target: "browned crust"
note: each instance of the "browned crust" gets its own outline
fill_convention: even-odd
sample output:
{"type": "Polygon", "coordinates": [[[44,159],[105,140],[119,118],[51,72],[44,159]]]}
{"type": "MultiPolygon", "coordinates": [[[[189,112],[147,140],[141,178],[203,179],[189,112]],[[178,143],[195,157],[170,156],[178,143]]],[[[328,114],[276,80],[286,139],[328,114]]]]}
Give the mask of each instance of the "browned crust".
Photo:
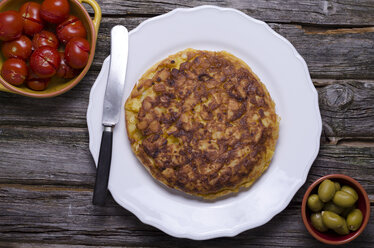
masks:
{"type": "Polygon", "coordinates": [[[141,77],[125,104],[127,131],[132,148],[137,157],[153,177],[170,187],[178,189],[190,194],[201,196],[205,198],[214,198],[238,191],[240,187],[249,187],[268,167],[272,158],[278,136],[278,117],[275,112],[275,105],[265,87],[258,78],[243,61],[226,52],[215,52],[186,49],[163,60],[152,67],[141,77]]]}

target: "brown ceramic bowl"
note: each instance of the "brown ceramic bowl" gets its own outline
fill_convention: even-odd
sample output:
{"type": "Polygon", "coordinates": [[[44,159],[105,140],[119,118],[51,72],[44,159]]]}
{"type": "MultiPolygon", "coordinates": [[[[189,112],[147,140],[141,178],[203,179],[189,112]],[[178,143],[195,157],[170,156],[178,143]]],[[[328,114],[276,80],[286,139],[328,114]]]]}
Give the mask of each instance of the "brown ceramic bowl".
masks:
{"type": "MultiPolygon", "coordinates": [[[[101,19],[101,9],[95,0],[69,0],[71,14],[77,16],[83,23],[87,32],[87,38],[91,46],[90,56],[87,64],[75,78],[69,80],[65,80],[55,77],[53,77],[47,89],[43,91],[35,91],[28,88],[24,85],[18,86],[14,86],[8,83],[0,76],[0,91],[4,91],[18,94],[30,97],[39,98],[45,98],[57,96],[69,90],[79,83],[88,71],[92,63],[94,56],[96,45],[97,35],[101,19]],[[90,5],[93,9],[95,13],[94,19],[92,20],[82,3],[82,2],[90,5]]],[[[14,10],[18,11],[21,6],[26,2],[31,0],[2,0],[0,3],[0,13],[9,10],[14,10]]],[[[1,54],[0,54],[0,69],[5,59],[1,54]]],[[[43,0],[32,0],[30,1],[41,3],[43,0]]]]}
{"type": "Polygon", "coordinates": [[[348,176],[341,174],[331,174],[320,178],[313,183],[311,185],[307,190],[303,198],[301,209],[303,221],[307,229],[312,236],[318,240],[324,243],[334,245],[338,245],[347,243],[355,239],[362,233],[366,226],[368,222],[370,215],[370,202],[367,194],[363,187],[355,180],[348,176]],[[356,208],[360,209],[363,215],[363,221],[359,229],[347,235],[339,235],[332,231],[320,232],[314,228],[311,224],[310,218],[311,212],[307,206],[307,200],[310,194],[317,193],[319,184],[326,179],[330,179],[330,180],[338,182],[342,185],[347,185],[355,189],[359,197],[356,203],[356,208]]]}

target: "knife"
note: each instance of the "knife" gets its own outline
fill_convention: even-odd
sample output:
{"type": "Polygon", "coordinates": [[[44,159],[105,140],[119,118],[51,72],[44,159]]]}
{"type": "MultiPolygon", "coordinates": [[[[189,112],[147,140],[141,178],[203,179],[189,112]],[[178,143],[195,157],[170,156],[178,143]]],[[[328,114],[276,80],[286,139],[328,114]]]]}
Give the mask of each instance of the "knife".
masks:
{"type": "Polygon", "coordinates": [[[124,90],[128,55],[128,31],[123,25],[117,25],[112,28],[111,33],[111,47],[110,64],[104,100],[102,123],[104,127],[102,136],[95,184],[93,196],[93,204],[103,206],[106,200],[112,153],[113,127],[118,123],[122,107],[122,99],[124,90]]]}

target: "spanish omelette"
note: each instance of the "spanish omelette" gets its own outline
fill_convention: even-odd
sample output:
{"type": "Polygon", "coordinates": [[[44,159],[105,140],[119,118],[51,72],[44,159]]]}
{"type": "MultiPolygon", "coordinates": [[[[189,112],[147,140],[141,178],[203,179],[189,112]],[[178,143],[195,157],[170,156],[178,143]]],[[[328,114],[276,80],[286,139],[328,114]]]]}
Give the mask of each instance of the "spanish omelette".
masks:
{"type": "Polygon", "coordinates": [[[245,62],[225,51],[203,51],[189,48],[172,55],[153,66],[144,73],[135,86],[125,104],[126,127],[132,150],[143,165],[155,179],[172,188],[194,195],[209,199],[213,199],[237,191],[243,187],[249,187],[269,166],[275,149],[279,128],[279,118],[275,111],[275,105],[266,88],[245,62]]]}

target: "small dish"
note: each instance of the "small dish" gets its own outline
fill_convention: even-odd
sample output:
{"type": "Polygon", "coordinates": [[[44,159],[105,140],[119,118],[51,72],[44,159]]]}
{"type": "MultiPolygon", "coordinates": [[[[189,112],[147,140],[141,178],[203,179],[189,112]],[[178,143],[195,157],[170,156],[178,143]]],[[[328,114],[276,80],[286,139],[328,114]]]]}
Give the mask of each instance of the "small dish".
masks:
{"type": "Polygon", "coordinates": [[[321,242],[332,245],[337,245],[344,244],[350,242],[356,238],[362,233],[366,226],[370,217],[370,202],[367,194],[364,188],[354,179],[346,175],[340,174],[331,174],[322,177],[317,180],[311,184],[304,195],[301,208],[303,222],[309,233],[315,238],[321,242]],[[356,207],[362,211],[363,217],[363,221],[359,229],[350,233],[347,235],[339,235],[329,231],[324,233],[318,231],[311,225],[310,216],[311,212],[307,206],[307,200],[310,194],[316,193],[319,185],[324,179],[329,179],[338,182],[342,185],[347,185],[355,189],[359,197],[356,203],[356,207]]]}
{"type": "MultiPolygon", "coordinates": [[[[28,88],[24,85],[20,86],[14,86],[8,83],[0,76],[0,91],[10,92],[30,97],[39,98],[47,98],[56,96],[66,92],[78,84],[88,71],[92,63],[94,56],[98,31],[101,19],[101,11],[100,7],[95,0],[69,0],[71,14],[77,16],[83,23],[87,31],[87,37],[91,46],[91,50],[88,62],[79,75],[69,80],[63,80],[56,77],[53,77],[47,89],[43,91],[35,91],[28,88]],[[87,3],[92,7],[95,13],[93,21],[82,3],[87,3]]],[[[0,13],[9,10],[14,10],[18,11],[21,6],[29,0],[3,0],[0,4],[0,13]]],[[[0,54],[0,69],[5,59],[1,54],[0,54]]],[[[42,3],[42,0],[34,0],[34,2],[42,3]]]]}

